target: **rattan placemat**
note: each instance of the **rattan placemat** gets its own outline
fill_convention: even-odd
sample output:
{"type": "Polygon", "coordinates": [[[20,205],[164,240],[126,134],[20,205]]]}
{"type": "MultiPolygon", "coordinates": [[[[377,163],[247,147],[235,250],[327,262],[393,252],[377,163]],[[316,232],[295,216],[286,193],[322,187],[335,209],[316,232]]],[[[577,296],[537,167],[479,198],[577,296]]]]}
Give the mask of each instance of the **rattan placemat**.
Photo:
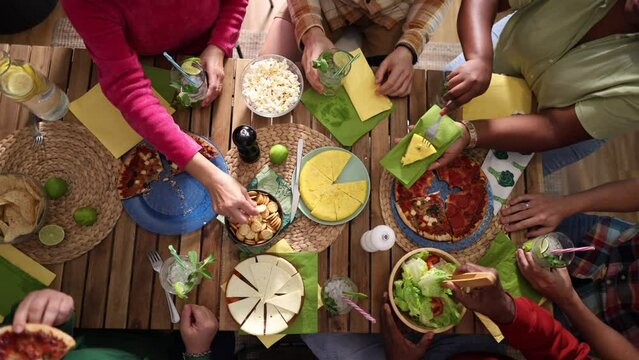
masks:
{"type": "MultiPolygon", "coordinates": [[[[395,204],[391,204],[390,192],[394,178],[389,172],[384,171],[380,183],[380,204],[384,221],[388,225],[395,231],[397,244],[407,252],[418,248],[419,246],[409,239],[403,232],[397,224],[391,208],[395,204]]],[[[499,223],[499,213],[492,218],[489,226],[481,237],[471,245],[463,249],[449,252],[461,263],[470,262],[477,262],[484,254],[487,250],[491,242],[501,230],[501,226],[499,223]]],[[[486,155],[487,151],[476,149],[465,153],[481,164],[486,155]]]]}
{"type": "Polygon", "coordinates": [[[38,262],[45,264],[59,263],[71,260],[89,251],[103,240],[113,229],[122,211],[122,206],[117,194],[117,179],[119,163],[108,151],[85,127],[74,121],[40,122],[40,127],[44,137],[44,143],[38,147],[33,148],[33,131],[30,127],[19,130],[0,141],[0,172],[25,174],[33,177],[43,184],[49,177],[56,176],[68,181],[70,191],[64,196],[56,200],[50,200],[45,224],[56,224],[64,228],[66,234],[65,240],[56,246],[48,247],[41,244],[36,236],[16,246],[38,262]],[[98,220],[94,225],[86,227],[77,225],[72,216],[76,208],[86,206],[97,208],[98,220]]]}
{"type": "MultiPolygon", "coordinates": [[[[261,153],[260,159],[256,162],[251,164],[244,163],[240,158],[235,146],[226,154],[226,160],[231,175],[241,183],[245,185],[267,164],[276,172],[290,183],[296,160],[296,151],[298,139],[304,138],[304,155],[317,148],[327,146],[337,146],[334,142],[324,135],[306,126],[298,124],[279,124],[257,129],[257,135],[261,153]],[[271,146],[279,143],[286,146],[289,150],[289,155],[285,163],[280,165],[274,165],[270,163],[268,154],[271,146]]],[[[294,250],[301,251],[321,252],[333,243],[339,236],[346,225],[327,226],[315,223],[300,213],[293,224],[288,227],[282,235],[294,250]]]]}

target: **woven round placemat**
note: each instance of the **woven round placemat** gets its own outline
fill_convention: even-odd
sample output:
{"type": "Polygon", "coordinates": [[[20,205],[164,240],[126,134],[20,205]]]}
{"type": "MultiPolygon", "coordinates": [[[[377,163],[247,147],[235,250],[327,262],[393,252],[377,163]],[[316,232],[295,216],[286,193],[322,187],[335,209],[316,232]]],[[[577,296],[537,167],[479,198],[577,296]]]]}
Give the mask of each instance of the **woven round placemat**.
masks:
{"type": "MultiPolygon", "coordinates": [[[[380,183],[380,204],[382,211],[382,215],[385,223],[393,229],[396,234],[396,241],[399,246],[407,252],[419,248],[419,246],[409,239],[400,228],[397,224],[392,212],[391,206],[395,206],[391,203],[390,193],[394,177],[388,172],[384,170],[380,183]]],[[[463,249],[449,252],[461,263],[470,262],[476,262],[482,257],[489,247],[491,242],[501,230],[501,226],[499,222],[500,215],[498,214],[493,216],[489,226],[481,237],[473,244],[463,249]]],[[[480,164],[482,163],[487,153],[487,150],[476,149],[464,152],[480,164]]]]}
{"type": "MultiPolygon", "coordinates": [[[[279,124],[257,129],[257,136],[261,153],[260,158],[257,162],[250,164],[244,163],[240,158],[235,146],[227,154],[225,158],[228,165],[230,174],[242,184],[248,184],[263,167],[268,164],[272,169],[290,183],[295,166],[297,142],[300,138],[304,138],[304,155],[317,148],[327,146],[337,146],[328,137],[306,126],[298,124],[279,124]],[[278,143],[286,146],[290,151],[286,162],[280,165],[273,165],[269,160],[269,150],[271,146],[278,143]]],[[[332,226],[322,225],[314,222],[303,215],[298,215],[294,222],[286,229],[282,235],[294,250],[301,251],[321,252],[333,243],[343,231],[345,224],[332,226]]]]}
{"type": "Polygon", "coordinates": [[[55,176],[64,179],[69,185],[69,193],[56,200],[50,200],[45,224],[56,224],[64,228],[66,234],[64,242],[51,247],[42,245],[35,235],[26,241],[15,246],[40,263],[50,264],[68,261],[86,253],[102,241],[113,229],[122,211],[122,206],[117,194],[117,180],[119,163],[97,139],[85,127],[74,121],[40,122],[41,131],[44,136],[44,143],[38,147],[33,148],[33,131],[30,127],[19,130],[0,141],[0,173],[18,173],[32,176],[43,184],[49,178],[55,176]],[[98,220],[94,225],[85,227],[77,225],[72,216],[76,208],[87,206],[97,208],[98,220]]]}

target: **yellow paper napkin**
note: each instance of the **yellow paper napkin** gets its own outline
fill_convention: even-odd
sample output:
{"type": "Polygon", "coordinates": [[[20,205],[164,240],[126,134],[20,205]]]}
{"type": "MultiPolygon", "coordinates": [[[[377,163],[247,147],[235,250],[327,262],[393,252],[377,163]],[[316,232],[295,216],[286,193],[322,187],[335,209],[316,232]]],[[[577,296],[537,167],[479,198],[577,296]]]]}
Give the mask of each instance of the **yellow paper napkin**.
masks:
{"type": "Polygon", "coordinates": [[[343,85],[351,101],[361,120],[365,121],[376,115],[388,110],[392,108],[392,103],[387,96],[375,94],[378,86],[375,82],[375,76],[371,68],[368,64],[360,48],[350,52],[354,56],[360,53],[360,57],[352,63],[350,71],[345,78],[343,85]]]}
{"type": "MultiPolygon", "coordinates": [[[[100,141],[113,155],[115,158],[119,158],[142,140],[142,137],[130,127],[120,112],[104,95],[99,84],[98,84],[81,97],[69,104],[69,109],[100,141]]],[[[163,106],[168,110],[169,114],[173,114],[176,111],[154,90],[155,95],[163,106]]]]}
{"type": "Polygon", "coordinates": [[[525,80],[518,78],[497,74],[493,74],[489,88],[484,94],[475,98],[463,106],[463,120],[492,119],[506,117],[514,114],[521,113],[527,114],[531,112],[532,100],[532,93],[525,80]]]}

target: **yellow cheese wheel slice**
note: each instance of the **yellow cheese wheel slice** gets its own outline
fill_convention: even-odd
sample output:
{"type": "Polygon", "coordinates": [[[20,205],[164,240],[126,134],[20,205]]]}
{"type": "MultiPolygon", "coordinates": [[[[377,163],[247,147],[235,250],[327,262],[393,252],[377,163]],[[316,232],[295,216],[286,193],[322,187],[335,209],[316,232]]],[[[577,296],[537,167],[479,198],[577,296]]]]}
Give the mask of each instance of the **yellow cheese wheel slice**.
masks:
{"type": "Polygon", "coordinates": [[[337,219],[336,211],[335,206],[335,202],[336,192],[335,187],[331,186],[323,195],[311,212],[311,214],[321,220],[328,221],[336,221],[337,219]]]}
{"type": "Polygon", "coordinates": [[[339,192],[335,200],[336,216],[336,220],[342,220],[347,218],[356,212],[362,203],[350,196],[343,192],[339,192]]]}
{"type": "Polygon", "coordinates": [[[368,192],[368,182],[365,180],[356,181],[343,183],[339,183],[335,184],[338,190],[348,195],[360,203],[364,203],[366,199],[368,192]]]}
{"type": "Polygon", "coordinates": [[[300,180],[304,176],[303,173],[306,168],[310,166],[309,170],[313,167],[317,172],[317,174],[322,176],[329,180],[329,183],[333,183],[334,179],[332,175],[332,166],[330,160],[323,154],[326,154],[326,151],[321,153],[314,156],[307,161],[300,174],[300,180]]]}

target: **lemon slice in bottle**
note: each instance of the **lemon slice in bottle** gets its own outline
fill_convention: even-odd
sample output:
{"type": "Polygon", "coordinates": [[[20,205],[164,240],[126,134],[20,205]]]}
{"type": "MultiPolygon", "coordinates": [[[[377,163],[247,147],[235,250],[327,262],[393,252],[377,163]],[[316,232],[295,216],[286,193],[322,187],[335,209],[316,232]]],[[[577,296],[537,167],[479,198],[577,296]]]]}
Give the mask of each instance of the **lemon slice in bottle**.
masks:
{"type": "Polygon", "coordinates": [[[36,84],[33,78],[20,67],[16,66],[11,66],[4,75],[2,79],[2,86],[6,92],[10,97],[23,100],[27,100],[31,92],[36,88],[36,84]]]}
{"type": "Polygon", "coordinates": [[[38,234],[38,237],[41,243],[48,246],[53,246],[58,244],[63,241],[65,236],[65,232],[63,228],[58,225],[53,224],[49,224],[42,227],[38,234]]]}

